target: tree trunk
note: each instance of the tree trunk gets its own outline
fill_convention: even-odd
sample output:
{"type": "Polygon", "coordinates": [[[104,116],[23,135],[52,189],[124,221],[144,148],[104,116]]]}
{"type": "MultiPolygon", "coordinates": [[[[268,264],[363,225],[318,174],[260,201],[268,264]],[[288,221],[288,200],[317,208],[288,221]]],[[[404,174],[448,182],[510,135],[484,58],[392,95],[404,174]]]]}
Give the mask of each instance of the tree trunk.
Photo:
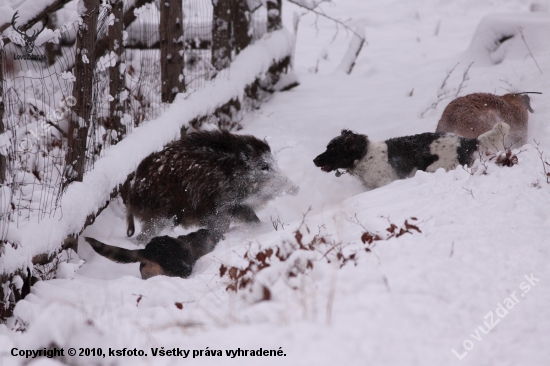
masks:
{"type": "Polygon", "coordinates": [[[117,136],[111,140],[114,145],[121,140],[126,133],[126,127],[123,123],[123,119],[125,110],[123,101],[121,101],[121,96],[125,91],[125,72],[120,68],[124,61],[124,57],[123,32],[124,28],[122,19],[124,14],[123,9],[123,0],[111,0],[112,9],[112,13],[115,17],[114,24],[109,27],[109,50],[115,53],[116,57],[116,63],[114,67],[109,68],[109,75],[110,79],[109,89],[110,95],[114,98],[110,103],[110,128],[116,132],[117,136]]]}
{"type": "Polygon", "coordinates": [[[159,26],[160,42],[161,86],[161,101],[171,103],[174,99],[177,93],[185,91],[185,82],[183,74],[184,64],[183,52],[184,52],[182,9],[182,0],[160,0],[160,22],[159,26]]]}
{"type": "Polygon", "coordinates": [[[247,0],[233,0],[233,47],[237,55],[245,48],[250,45],[251,39],[251,35],[249,34],[250,16],[247,0]]]}
{"type": "Polygon", "coordinates": [[[232,24],[232,0],[213,0],[213,6],[212,39],[212,51],[211,62],[216,70],[221,70],[229,67],[231,60],[231,52],[232,46],[231,42],[232,24]]]}
{"type": "Polygon", "coordinates": [[[68,137],[68,149],[66,157],[66,166],[64,174],[63,188],[73,181],[82,181],[85,169],[87,137],[88,130],[92,114],[94,68],[96,59],[95,48],[97,37],[97,24],[100,0],[82,0],[85,9],[85,13],[81,15],[83,21],[78,28],[74,71],[76,79],[73,89],[73,96],[76,100],[76,104],[72,109],[74,113],[71,114],[68,137]]]}
{"type": "Polygon", "coordinates": [[[282,0],[267,0],[268,21],[267,24],[267,32],[271,32],[282,28],[282,17],[281,13],[282,9],[282,0]]]}

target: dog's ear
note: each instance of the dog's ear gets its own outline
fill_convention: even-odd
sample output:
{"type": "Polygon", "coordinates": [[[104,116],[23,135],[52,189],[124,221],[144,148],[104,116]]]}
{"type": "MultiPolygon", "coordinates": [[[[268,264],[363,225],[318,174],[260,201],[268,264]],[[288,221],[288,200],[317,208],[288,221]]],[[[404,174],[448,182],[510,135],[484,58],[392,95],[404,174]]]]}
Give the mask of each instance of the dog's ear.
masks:
{"type": "Polygon", "coordinates": [[[341,135],[343,136],[347,136],[355,134],[351,131],[347,129],[343,129],[342,131],[341,129],[341,135]]]}
{"type": "Polygon", "coordinates": [[[366,135],[355,134],[353,132],[345,138],[345,146],[346,150],[350,155],[356,159],[362,158],[367,150],[368,139],[366,135]]]}

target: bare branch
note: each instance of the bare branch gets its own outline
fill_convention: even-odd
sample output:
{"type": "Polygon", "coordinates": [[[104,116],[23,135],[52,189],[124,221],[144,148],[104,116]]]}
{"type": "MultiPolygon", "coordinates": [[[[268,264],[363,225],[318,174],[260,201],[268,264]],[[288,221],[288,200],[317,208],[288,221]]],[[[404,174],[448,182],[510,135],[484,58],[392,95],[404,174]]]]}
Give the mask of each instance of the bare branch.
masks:
{"type": "Polygon", "coordinates": [[[451,75],[456,68],[459,64],[458,62],[451,70],[447,72],[447,74],[442,83],[440,87],[440,91],[441,90],[445,87],[448,80],[451,75]]]}
{"type": "Polygon", "coordinates": [[[543,152],[544,151],[541,151],[539,147],[540,143],[539,143],[535,140],[534,139],[535,144],[535,148],[537,151],[543,167],[543,173],[546,179],[546,183],[550,184],[550,172],[547,170],[550,169],[550,163],[548,163],[544,157],[543,152]]]}
{"type": "Polygon", "coordinates": [[[455,98],[458,97],[458,96],[464,87],[464,83],[469,80],[470,80],[468,74],[469,70],[474,63],[473,60],[468,66],[464,72],[463,75],[462,80],[457,89],[457,91],[455,95],[455,98]]]}
{"type": "Polygon", "coordinates": [[[468,189],[464,187],[462,187],[462,188],[470,193],[473,199],[475,199],[474,194],[473,196],[473,191],[470,189],[468,189]]]}
{"type": "Polygon", "coordinates": [[[532,52],[525,39],[523,32],[523,28],[520,26],[518,26],[519,32],[523,41],[529,52],[530,57],[531,56],[535,63],[540,73],[543,74],[543,73],[539,65],[532,52]]]}
{"type": "Polygon", "coordinates": [[[300,0],[287,0],[291,3],[308,10],[312,12],[318,16],[324,17],[342,26],[346,29],[351,32],[356,36],[362,39],[365,39],[352,28],[340,20],[332,17],[328,15],[317,7],[323,2],[331,2],[326,0],[320,2],[313,5],[307,4],[300,0]]]}

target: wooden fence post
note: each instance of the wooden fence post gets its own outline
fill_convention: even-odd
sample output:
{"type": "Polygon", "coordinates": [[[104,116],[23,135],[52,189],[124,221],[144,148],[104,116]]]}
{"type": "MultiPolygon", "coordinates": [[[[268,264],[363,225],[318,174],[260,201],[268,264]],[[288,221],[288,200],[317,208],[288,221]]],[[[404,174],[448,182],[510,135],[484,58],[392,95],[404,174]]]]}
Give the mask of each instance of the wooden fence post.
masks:
{"type": "MultiPolygon", "coordinates": [[[[4,89],[4,50],[0,48],[0,134],[5,133],[4,116],[5,112],[4,89]]],[[[6,180],[6,175],[7,163],[6,156],[0,154],[0,184],[3,184],[6,180]]]]}
{"type": "Polygon", "coordinates": [[[184,65],[184,49],[182,9],[182,0],[160,0],[160,22],[159,26],[160,42],[161,87],[161,101],[171,103],[174,99],[177,93],[185,91],[185,82],[183,73],[184,65]]]}
{"type": "Polygon", "coordinates": [[[282,7],[282,0],[267,0],[267,10],[268,14],[267,31],[271,32],[282,28],[282,13],[281,15],[282,7]]]}
{"type": "Polygon", "coordinates": [[[232,46],[231,42],[232,24],[232,0],[212,0],[213,6],[212,37],[212,51],[211,62],[216,70],[221,70],[229,67],[231,60],[231,54],[232,46]]]}
{"type": "Polygon", "coordinates": [[[249,8],[247,0],[232,0],[233,4],[233,48],[236,54],[238,54],[245,48],[250,45],[251,39],[251,35],[249,34],[250,16],[249,8]]]}
{"type": "Polygon", "coordinates": [[[76,79],[73,89],[73,96],[76,100],[76,104],[72,109],[74,113],[71,114],[68,137],[68,149],[66,157],[66,166],[64,174],[63,188],[73,181],[82,181],[85,169],[86,155],[87,135],[92,115],[93,85],[94,70],[96,58],[95,50],[97,38],[97,23],[99,12],[100,0],[82,0],[82,4],[85,12],[81,14],[82,22],[78,28],[74,70],[76,79]]]}
{"type": "Polygon", "coordinates": [[[124,29],[123,18],[124,14],[123,10],[124,0],[109,0],[112,7],[112,13],[115,17],[114,24],[109,27],[109,50],[115,54],[116,59],[116,63],[114,67],[109,68],[109,93],[114,98],[110,103],[110,126],[112,130],[116,131],[117,137],[111,141],[114,144],[122,139],[126,133],[126,127],[123,122],[124,112],[125,112],[124,103],[121,99],[121,95],[125,92],[125,71],[121,69],[121,64],[124,63],[124,56],[123,33],[124,29]]]}

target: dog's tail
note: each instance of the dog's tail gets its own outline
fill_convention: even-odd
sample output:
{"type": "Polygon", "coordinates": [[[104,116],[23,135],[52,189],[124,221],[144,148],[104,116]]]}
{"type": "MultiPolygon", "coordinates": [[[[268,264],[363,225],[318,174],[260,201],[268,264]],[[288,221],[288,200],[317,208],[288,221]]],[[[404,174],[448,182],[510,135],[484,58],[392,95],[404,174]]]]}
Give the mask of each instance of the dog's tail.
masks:
{"type": "Polygon", "coordinates": [[[127,213],[126,217],[127,225],[127,236],[130,237],[134,235],[135,231],[134,217],[129,207],[127,205],[127,213]]]}
{"type": "Polygon", "coordinates": [[[510,127],[507,123],[503,122],[499,122],[490,130],[480,135],[477,139],[478,139],[481,150],[486,150],[501,151],[505,150],[504,141],[504,137],[509,133],[510,127]]]}
{"type": "Polygon", "coordinates": [[[113,261],[120,263],[132,263],[139,262],[143,260],[143,250],[131,250],[113,246],[102,243],[93,238],[85,237],[85,239],[92,247],[97,253],[113,261]]]}

